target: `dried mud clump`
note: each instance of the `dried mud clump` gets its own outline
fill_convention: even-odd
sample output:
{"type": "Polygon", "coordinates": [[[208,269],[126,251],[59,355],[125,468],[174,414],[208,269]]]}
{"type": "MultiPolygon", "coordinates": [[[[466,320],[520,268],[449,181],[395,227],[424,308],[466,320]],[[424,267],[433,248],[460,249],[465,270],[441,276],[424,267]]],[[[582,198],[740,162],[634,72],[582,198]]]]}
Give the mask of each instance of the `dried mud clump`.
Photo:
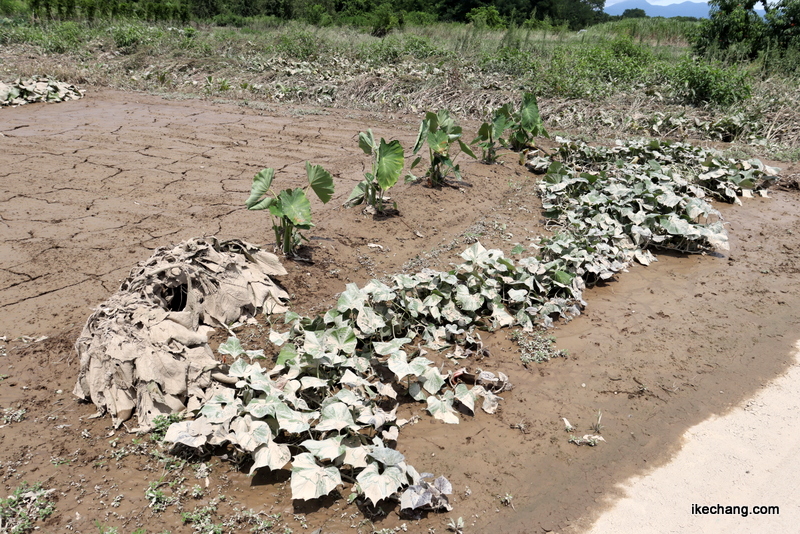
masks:
{"type": "Polygon", "coordinates": [[[197,409],[206,399],[206,392],[214,379],[223,380],[227,377],[208,344],[208,335],[217,326],[226,327],[234,322],[252,317],[260,310],[270,313],[285,313],[288,294],[269,277],[287,274],[277,257],[239,240],[219,241],[215,238],[196,238],[171,247],[158,248],[151,258],[135,267],[118,292],[97,308],[87,321],[75,346],[81,361],[79,375],[73,393],[83,399],[90,399],[98,408],[98,416],[110,413],[117,428],[136,412],[140,429],[151,429],[153,417],[190,409],[197,409]]]}

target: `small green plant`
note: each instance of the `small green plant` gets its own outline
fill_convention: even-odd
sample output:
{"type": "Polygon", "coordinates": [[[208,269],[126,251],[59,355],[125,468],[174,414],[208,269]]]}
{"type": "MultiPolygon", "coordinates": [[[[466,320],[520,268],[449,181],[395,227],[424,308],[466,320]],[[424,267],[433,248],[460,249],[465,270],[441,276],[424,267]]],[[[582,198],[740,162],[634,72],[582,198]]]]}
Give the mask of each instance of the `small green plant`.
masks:
{"type": "Polygon", "coordinates": [[[528,333],[519,330],[512,333],[511,340],[516,342],[520,349],[522,363],[526,366],[532,363],[542,363],[554,358],[567,356],[567,351],[563,350],[559,350],[555,348],[555,337],[544,335],[543,331],[536,331],[528,333]]]}
{"type": "Polygon", "coordinates": [[[500,141],[507,128],[513,125],[512,114],[509,104],[506,104],[496,111],[494,116],[491,122],[484,122],[479,129],[477,137],[473,140],[471,144],[476,144],[482,149],[482,161],[488,164],[492,164],[498,162],[498,157],[497,152],[500,141]]]}
{"type": "MultiPolygon", "coordinates": [[[[412,152],[415,156],[426,142],[428,146],[430,165],[425,175],[429,181],[429,185],[433,187],[444,185],[446,177],[451,171],[459,181],[461,177],[459,166],[454,164],[456,156],[451,155],[451,145],[457,141],[462,152],[472,157],[477,158],[469,146],[461,140],[462,130],[450,116],[449,111],[441,110],[436,113],[427,112],[420,126],[419,132],[412,152]]],[[[422,157],[417,157],[411,165],[412,171],[419,163],[422,157]]],[[[408,179],[417,180],[416,176],[409,174],[408,179]]]]}
{"type": "Polygon", "coordinates": [[[119,530],[115,527],[105,526],[107,525],[102,524],[99,520],[95,520],[94,523],[98,530],[99,534],[119,534],[119,530]]]}
{"type": "Polygon", "coordinates": [[[367,155],[372,156],[372,167],[371,172],[365,174],[365,179],[356,185],[345,205],[353,206],[365,203],[372,207],[377,213],[383,213],[385,209],[384,203],[386,191],[396,184],[402,172],[404,161],[404,151],[399,141],[395,140],[387,143],[382,137],[378,145],[371,130],[359,133],[359,146],[367,155]]]}
{"type": "Polygon", "coordinates": [[[568,433],[573,433],[576,429],[566,418],[562,418],[563,421],[565,425],[565,431],[568,433]]]}
{"type": "MultiPolygon", "coordinates": [[[[163,439],[170,425],[183,420],[183,416],[180,414],[171,414],[166,416],[162,415],[156,416],[153,419],[153,428],[150,434],[150,438],[152,441],[161,442],[163,439]]],[[[138,445],[135,442],[134,445],[138,445]]]]}
{"type": "Polygon", "coordinates": [[[540,114],[536,97],[533,93],[524,93],[521,105],[518,111],[511,113],[511,106],[507,105],[500,109],[497,113],[506,113],[507,119],[509,123],[507,127],[511,132],[508,138],[502,141],[503,144],[516,151],[520,151],[533,146],[533,139],[536,137],[549,137],[544,127],[543,121],[540,114]]]}
{"type": "Polygon", "coordinates": [[[175,499],[166,495],[160,487],[165,484],[163,477],[158,480],[150,483],[148,488],[145,492],[145,498],[149,503],[149,507],[156,513],[164,511],[166,507],[174,503],[175,499]]]}
{"type": "Polygon", "coordinates": [[[27,482],[23,482],[7,499],[0,499],[0,531],[15,534],[23,534],[33,531],[36,527],[34,523],[45,519],[55,512],[55,502],[48,497],[56,490],[44,490],[39,482],[30,487],[27,482]]]}
{"type": "Polygon", "coordinates": [[[314,226],[311,220],[311,205],[306,193],[307,189],[311,188],[323,203],[327,203],[333,195],[334,187],[332,175],[320,166],[306,162],[305,166],[309,185],[303,188],[286,189],[277,194],[271,188],[274,176],[274,169],[268,168],[259,172],[254,177],[250,195],[245,203],[248,210],[269,210],[273,225],[277,247],[284,256],[294,257],[301,242],[305,237],[297,230],[307,230],[314,226]]]}
{"type": "Polygon", "coordinates": [[[224,531],[224,526],[221,524],[215,524],[212,519],[212,516],[217,510],[214,500],[212,503],[204,507],[197,507],[191,512],[182,512],[181,517],[184,524],[188,523],[192,524],[196,532],[200,532],[204,534],[222,534],[224,531]]]}

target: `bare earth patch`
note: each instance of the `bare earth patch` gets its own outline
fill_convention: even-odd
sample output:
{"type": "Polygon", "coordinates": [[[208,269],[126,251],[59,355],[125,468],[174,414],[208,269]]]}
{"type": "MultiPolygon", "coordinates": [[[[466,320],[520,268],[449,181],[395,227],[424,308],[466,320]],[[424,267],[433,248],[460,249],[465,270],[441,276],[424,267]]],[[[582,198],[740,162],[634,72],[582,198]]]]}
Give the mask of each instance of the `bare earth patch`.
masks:
{"type": "MultiPolygon", "coordinates": [[[[344,497],[292,503],[286,475],[260,473],[251,479],[215,457],[207,474],[187,465],[175,488],[160,487],[168,496],[199,484],[202,496],[185,496],[159,513],[145,491],[171,471],[169,461],[155,458],[148,438],[111,431],[111,419],[86,420],[96,409],[70,396],[78,368],[73,345],[90,310],[113,293],[132,267],[157,248],[197,236],[214,236],[267,244],[273,239],[267,216],[243,208],[255,172],[273,166],[284,187],[301,184],[306,159],[331,171],[337,183],[334,199],[326,205],[312,204],[316,227],[300,254],[313,262],[284,262],[289,274],[279,281],[292,297],[292,308],[305,314],[327,309],[346,284],[424,267],[445,268],[471,241],[507,251],[544,232],[534,176],[518,165],[514,154],[496,167],[463,161],[465,181],[440,189],[400,185],[390,191],[401,215],[382,219],[340,207],[369,164],[357,144],[358,132],[366,129],[411,146],[420,117],[289,106],[261,110],[197,101],[170,102],[153,96],[94,89],[82,100],[53,105],[36,104],[0,111],[0,335],[7,337],[0,361],[0,407],[26,411],[22,420],[7,422],[0,433],[0,472],[7,495],[23,481],[54,489],[57,510],[44,527],[46,531],[96,532],[99,524],[132,530],[192,532],[175,511],[214,504],[218,522],[244,508],[282,516],[275,525],[345,533],[406,525],[410,532],[444,531],[449,518],[463,517],[467,531],[532,532],[579,528],[622,492],[615,485],[664,463],[681,448],[684,431],[711,415],[725,413],[788,368],[800,327],[798,195],[795,189],[773,191],[769,199],[746,199],[743,206],[722,206],[731,240],[730,254],[715,256],[659,255],[659,262],[647,267],[636,266],[615,281],[586,292],[586,314],[553,330],[568,357],[524,366],[510,330],[483,336],[491,353],[485,367],[505,371],[515,385],[494,416],[480,413],[456,426],[430,419],[421,403],[407,405],[407,415],[420,414],[421,422],[401,431],[397,447],[417,469],[446,475],[454,485],[453,512],[412,521],[398,517],[394,508],[368,518],[344,497]],[[593,447],[569,445],[562,416],[587,435],[601,410],[604,441],[593,447]]],[[[264,348],[268,326],[263,323],[239,333],[247,349],[264,348]]],[[[778,163],[789,176],[799,169],[778,163]]]]}

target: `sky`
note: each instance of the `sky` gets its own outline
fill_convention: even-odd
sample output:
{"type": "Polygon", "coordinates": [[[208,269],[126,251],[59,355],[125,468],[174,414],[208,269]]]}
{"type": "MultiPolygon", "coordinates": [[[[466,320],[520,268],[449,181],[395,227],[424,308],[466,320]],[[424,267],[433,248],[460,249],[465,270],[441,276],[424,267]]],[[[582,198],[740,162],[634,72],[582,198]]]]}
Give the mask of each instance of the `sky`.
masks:
{"type": "MultiPolygon", "coordinates": [[[[695,1],[693,0],[648,0],[646,1],[652,5],[659,5],[661,6],[674,4],[679,3],[686,1],[695,1]]],[[[606,0],[605,6],[607,7],[621,2],[625,0],[606,0]]],[[[704,0],[696,0],[700,3],[704,3],[704,0]]]]}

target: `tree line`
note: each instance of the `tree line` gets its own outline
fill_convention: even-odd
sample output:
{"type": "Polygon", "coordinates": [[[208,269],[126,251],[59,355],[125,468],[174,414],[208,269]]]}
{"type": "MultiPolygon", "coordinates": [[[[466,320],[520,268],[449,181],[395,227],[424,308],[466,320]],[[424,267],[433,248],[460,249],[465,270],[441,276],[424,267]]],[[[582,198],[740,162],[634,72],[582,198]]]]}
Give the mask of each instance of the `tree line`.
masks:
{"type": "Polygon", "coordinates": [[[281,20],[300,20],[319,25],[347,24],[364,27],[374,27],[378,33],[408,24],[423,25],[438,22],[461,22],[492,27],[523,26],[567,26],[572,29],[578,29],[619,17],[611,17],[603,12],[605,0],[396,0],[391,1],[359,0],[4,0],[0,0],[0,5],[26,7],[26,11],[39,20],[54,19],[62,20],[131,17],[153,21],[215,21],[233,25],[252,17],[271,17],[281,20]]]}

